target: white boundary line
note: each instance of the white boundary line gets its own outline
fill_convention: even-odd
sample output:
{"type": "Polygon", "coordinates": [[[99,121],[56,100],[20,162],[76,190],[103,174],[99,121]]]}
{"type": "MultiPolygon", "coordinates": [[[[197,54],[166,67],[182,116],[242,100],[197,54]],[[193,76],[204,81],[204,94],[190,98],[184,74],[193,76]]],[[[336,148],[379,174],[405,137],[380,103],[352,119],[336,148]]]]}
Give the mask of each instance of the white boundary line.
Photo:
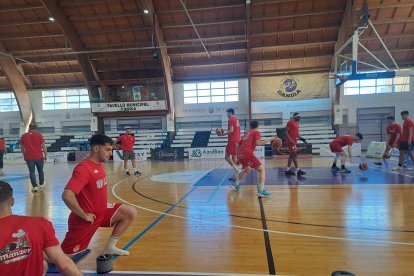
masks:
{"type": "MultiPolygon", "coordinates": [[[[187,275],[214,276],[226,276],[230,275],[239,276],[267,276],[265,275],[271,276],[268,274],[247,274],[227,273],[218,273],[198,272],[158,272],[138,271],[112,271],[108,274],[114,273],[119,274],[124,274],[128,275],[135,274],[143,274],[168,275],[187,275]]],[[[88,270],[82,270],[83,273],[96,273],[96,271],[88,270]]],[[[297,275],[291,274],[278,274],[276,275],[283,276],[295,276],[297,275]]]]}
{"type": "Polygon", "coordinates": [[[235,228],[254,231],[265,232],[286,235],[303,237],[312,238],[324,239],[345,241],[349,241],[359,243],[385,244],[399,245],[410,246],[414,246],[414,243],[410,242],[387,241],[373,240],[369,239],[347,238],[330,236],[322,235],[318,235],[298,233],[274,230],[265,230],[257,228],[248,227],[231,224],[223,224],[197,219],[190,218],[172,214],[170,213],[161,212],[143,207],[129,202],[117,195],[115,191],[117,186],[121,184],[125,180],[119,180],[112,188],[112,193],[118,200],[142,210],[162,215],[186,220],[191,221],[195,221],[203,223],[235,228]]]}

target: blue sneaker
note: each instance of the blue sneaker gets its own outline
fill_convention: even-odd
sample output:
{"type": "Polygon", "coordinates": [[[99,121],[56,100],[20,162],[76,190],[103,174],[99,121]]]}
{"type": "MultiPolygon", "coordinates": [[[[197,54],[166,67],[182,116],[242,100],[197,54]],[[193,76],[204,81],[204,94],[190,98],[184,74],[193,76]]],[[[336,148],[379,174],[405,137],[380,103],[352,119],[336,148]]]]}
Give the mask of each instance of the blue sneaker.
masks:
{"type": "Polygon", "coordinates": [[[242,189],[240,185],[236,185],[232,184],[231,186],[230,184],[230,188],[234,190],[239,191],[242,189]]]}
{"type": "Polygon", "coordinates": [[[339,171],[340,169],[336,166],[332,166],[331,169],[333,171],[339,171]]]}
{"type": "Polygon", "coordinates": [[[260,191],[259,191],[257,195],[259,196],[257,197],[270,197],[271,195],[269,192],[264,189],[260,191]]]}
{"type": "Polygon", "coordinates": [[[344,169],[340,169],[339,172],[342,174],[347,174],[351,173],[351,171],[345,168],[344,169]]]}

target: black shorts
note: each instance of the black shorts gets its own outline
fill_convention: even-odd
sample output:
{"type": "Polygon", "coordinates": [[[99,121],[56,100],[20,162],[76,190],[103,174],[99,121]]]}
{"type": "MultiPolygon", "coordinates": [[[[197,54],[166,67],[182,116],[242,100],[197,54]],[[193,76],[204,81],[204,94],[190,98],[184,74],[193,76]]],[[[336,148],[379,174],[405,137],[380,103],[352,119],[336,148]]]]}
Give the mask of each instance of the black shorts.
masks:
{"type": "Polygon", "coordinates": [[[123,154],[123,160],[135,160],[135,155],[134,151],[125,151],[124,149],[123,154]]]}
{"type": "Polygon", "coordinates": [[[408,143],[409,142],[400,142],[399,149],[400,150],[408,151],[412,151],[413,150],[413,146],[414,144],[412,141],[411,144],[411,148],[409,148],[408,143]]]}

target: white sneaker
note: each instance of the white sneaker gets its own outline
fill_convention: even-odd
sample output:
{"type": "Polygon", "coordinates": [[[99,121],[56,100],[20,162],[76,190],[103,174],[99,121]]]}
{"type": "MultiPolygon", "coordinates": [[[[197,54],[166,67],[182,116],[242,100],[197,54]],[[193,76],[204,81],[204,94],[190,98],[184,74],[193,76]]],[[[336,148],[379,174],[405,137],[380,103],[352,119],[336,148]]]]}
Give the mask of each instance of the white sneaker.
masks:
{"type": "Polygon", "coordinates": [[[33,187],[31,191],[34,193],[38,192],[38,187],[33,187]]]}
{"type": "Polygon", "coordinates": [[[402,169],[400,168],[402,167],[398,166],[391,169],[393,171],[399,171],[402,169]]]}
{"type": "Polygon", "coordinates": [[[46,185],[46,183],[41,184],[39,185],[40,189],[43,189],[46,185]]]}

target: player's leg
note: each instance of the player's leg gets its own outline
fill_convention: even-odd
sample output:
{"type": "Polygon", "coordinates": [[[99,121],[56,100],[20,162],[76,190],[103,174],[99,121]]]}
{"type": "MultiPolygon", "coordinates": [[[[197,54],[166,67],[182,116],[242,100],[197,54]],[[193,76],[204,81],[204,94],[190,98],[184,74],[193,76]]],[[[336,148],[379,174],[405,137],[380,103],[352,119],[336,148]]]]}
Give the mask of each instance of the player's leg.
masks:
{"type": "Polygon", "coordinates": [[[298,156],[296,146],[294,151],[292,151],[292,160],[294,164],[295,168],[294,174],[298,174],[296,175],[301,176],[306,174],[306,172],[302,171],[299,167],[298,160],[298,156]]]}
{"type": "Polygon", "coordinates": [[[238,174],[237,178],[234,184],[233,183],[230,187],[235,190],[241,190],[240,183],[245,176],[251,171],[251,167],[249,165],[245,164],[243,167],[242,171],[238,174]]]}
{"type": "Polygon", "coordinates": [[[125,171],[127,175],[130,176],[130,174],[128,168],[128,161],[129,155],[127,151],[123,151],[123,156],[124,173],[125,171]]]}
{"type": "Polygon", "coordinates": [[[335,155],[331,169],[332,170],[340,171],[339,170],[339,168],[337,166],[337,161],[341,158],[341,154],[339,154],[343,151],[341,146],[335,143],[330,142],[330,149],[333,154],[335,154],[335,155]]]}
{"type": "Polygon", "coordinates": [[[292,152],[289,152],[288,160],[287,165],[287,167],[285,169],[285,175],[294,175],[294,172],[291,171],[291,167],[293,160],[292,152]]]}
{"type": "Polygon", "coordinates": [[[399,159],[398,166],[397,166],[391,169],[394,171],[399,171],[401,168],[404,162],[406,153],[408,150],[408,143],[406,142],[401,142],[399,148],[399,159]]]}
{"type": "Polygon", "coordinates": [[[348,170],[345,166],[346,159],[346,155],[344,151],[340,152],[341,163],[341,167],[339,171],[341,173],[347,174],[351,172],[351,171],[348,170]]]}
{"type": "Polygon", "coordinates": [[[131,206],[117,203],[118,204],[109,204],[106,212],[104,220],[100,226],[107,227],[113,227],[112,235],[108,241],[103,252],[105,254],[111,254],[124,256],[129,255],[128,251],[117,248],[116,244],[121,236],[129,227],[137,214],[136,209],[131,206]]]}
{"type": "Polygon", "coordinates": [[[414,144],[412,144],[408,151],[408,154],[413,164],[413,166],[411,167],[407,167],[407,170],[414,170],[414,151],[413,153],[414,144]]]}
{"type": "Polygon", "coordinates": [[[130,158],[134,173],[135,176],[140,175],[141,175],[141,172],[138,171],[136,162],[135,153],[136,152],[131,152],[131,154],[130,158]]]}
{"type": "Polygon", "coordinates": [[[36,177],[35,172],[35,161],[31,160],[27,160],[26,162],[29,170],[29,175],[32,186],[32,192],[37,192],[38,190],[36,177]]]}
{"type": "Polygon", "coordinates": [[[43,188],[44,186],[44,160],[36,160],[35,162],[34,160],[39,176],[39,180],[40,188],[43,188]]]}
{"type": "Polygon", "coordinates": [[[237,157],[236,159],[237,151],[236,143],[229,142],[226,147],[225,158],[225,159],[230,166],[231,166],[234,171],[234,173],[232,177],[230,177],[231,180],[235,180],[237,179],[237,175],[241,172],[240,171],[236,164],[237,162],[237,157]]]}
{"type": "Polygon", "coordinates": [[[265,169],[263,165],[261,165],[255,168],[258,172],[259,178],[259,184],[258,197],[270,197],[271,195],[270,193],[265,190],[265,169]]]}

